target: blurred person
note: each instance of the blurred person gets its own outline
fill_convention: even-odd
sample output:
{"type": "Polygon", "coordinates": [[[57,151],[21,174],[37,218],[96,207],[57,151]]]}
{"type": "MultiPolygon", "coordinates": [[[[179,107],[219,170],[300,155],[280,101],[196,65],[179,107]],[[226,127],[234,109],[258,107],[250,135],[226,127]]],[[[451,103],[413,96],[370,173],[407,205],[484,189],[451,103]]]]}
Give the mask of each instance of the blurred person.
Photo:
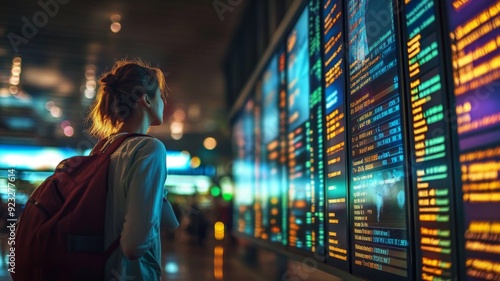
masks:
{"type": "Polygon", "coordinates": [[[206,218],[203,212],[199,206],[196,199],[195,194],[190,198],[189,209],[189,215],[188,213],[189,222],[188,226],[186,230],[195,241],[199,245],[203,245],[207,235],[209,223],[206,218]]]}
{"type": "MultiPolygon", "coordinates": [[[[120,245],[111,255],[107,261],[105,271],[105,280],[148,280],[161,280],[161,244],[160,227],[167,229],[176,229],[179,224],[169,202],[165,200],[166,192],[164,188],[166,177],[166,149],[158,139],[146,136],[127,138],[122,145],[112,154],[108,171],[108,192],[105,217],[105,247],[107,248],[120,236],[120,245]]],[[[163,122],[163,115],[167,97],[165,77],[159,69],[151,67],[139,60],[128,61],[117,61],[112,70],[102,75],[99,81],[99,90],[86,121],[92,122],[88,132],[99,139],[107,138],[110,142],[123,133],[146,133],[150,126],[160,126],[163,122]]]]}

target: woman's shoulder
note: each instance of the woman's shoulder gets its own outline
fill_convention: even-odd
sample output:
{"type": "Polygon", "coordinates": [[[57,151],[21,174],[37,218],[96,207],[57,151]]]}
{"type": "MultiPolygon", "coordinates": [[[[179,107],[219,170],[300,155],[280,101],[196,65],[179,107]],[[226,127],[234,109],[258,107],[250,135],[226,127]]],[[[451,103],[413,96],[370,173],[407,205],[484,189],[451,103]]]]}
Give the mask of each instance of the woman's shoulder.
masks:
{"type": "Polygon", "coordinates": [[[152,153],[160,155],[166,154],[166,149],[163,143],[159,140],[157,138],[145,136],[135,136],[137,137],[132,137],[126,140],[122,147],[123,150],[133,154],[140,153],[152,154],[152,153]]]}

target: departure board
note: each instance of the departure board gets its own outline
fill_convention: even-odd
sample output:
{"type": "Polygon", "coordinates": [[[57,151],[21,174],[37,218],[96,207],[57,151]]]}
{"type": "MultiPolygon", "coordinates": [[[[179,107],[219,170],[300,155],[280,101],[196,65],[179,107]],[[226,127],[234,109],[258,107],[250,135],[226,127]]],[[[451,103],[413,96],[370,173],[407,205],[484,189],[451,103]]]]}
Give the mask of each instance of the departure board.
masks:
{"type": "Polygon", "coordinates": [[[254,169],[253,167],[254,175],[254,203],[253,207],[254,211],[254,237],[266,240],[268,239],[268,234],[266,232],[269,221],[267,215],[267,207],[268,191],[262,175],[265,160],[264,150],[262,144],[262,129],[260,125],[262,117],[261,114],[262,94],[261,81],[257,81],[255,88],[255,101],[253,109],[253,118],[254,124],[253,131],[255,144],[254,153],[254,169]]]}
{"type": "Polygon", "coordinates": [[[324,118],[326,134],[326,141],[324,150],[326,150],[325,172],[326,197],[325,201],[326,207],[326,229],[328,256],[327,263],[344,270],[348,271],[349,254],[347,212],[347,186],[346,163],[346,137],[345,130],[346,126],[345,109],[345,64],[344,60],[343,9],[342,1],[323,0],[323,14],[322,18],[323,28],[323,62],[325,113],[324,118]]]}
{"type": "Polygon", "coordinates": [[[309,153],[310,145],[308,135],[310,129],[309,114],[309,94],[310,88],[309,77],[308,22],[309,16],[307,7],[302,13],[287,39],[287,76],[288,138],[288,154],[289,214],[288,218],[289,224],[288,246],[302,250],[311,251],[315,238],[313,234],[314,230],[313,223],[312,194],[310,180],[310,164],[309,153]]]}
{"type": "Polygon", "coordinates": [[[498,208],[500,201],[500,92],[499,88],[500,82],[500,38],[499,34],[500,18],[500,1],[488,1],[456,0],[447,2],[447,7],[451,44],[451,64],[453,72],[453,81],[457,120],[457,130],[460,153],[460,175],[463,206],[463,216],[465,248],[465,263],[457,267],[464,268],[468,280],[500,280],[500,213],[498,208]]]}
{"type": "Polygon", "coordinates": [[[413,200],[416,225],[416,262],[417,276],[421,280],[455,280],[457,274],[455,274],[457,249],[455,240],[454,197],[451,156],[451,143],[449,133],[448,122],[445,118],[445,113],[449,109],[446,97],[444,70],[444,57],[440,32],[442,28],[438,20],[438,8],[433,0],[412,1],[405,1],[403,24],[406,29],[405,36],[406,48],[405,54],[406,78],[406,96],[411,106],[408,111],[410,128],[409,133],[410,140],[413,187],[413,200]]]}
{"type": "Polygon", "coordinates": [[[308,4],[309,12],[309,36],[310,94],[309,102],[310,112],[310,128],[308,133],[309,145],[308,149],[310,162],[309,172],[310,178],[311,193],[312,233],[312,246],[311,251],[320,256],[324,256],[325,249],[324,245],[325,241],[324,219],[325,209],[325,191],[324,168],[324,156],[323,145],[324,147],[323,132],[324,125],[323,116],[323,98],[322,75],[321,38],[321,27],[320,0],[310,0],[308,4]]]}
{"type": "Polygon", "coordinates": [[[248,100],[236,119],[233,126],[233,141],[235,157],[232,168],[234,177],[235,185],[239,187],[235,189],[234,204],[234,220],[236,228],[238,232],[250,236],[254,236],[254,227],[255,215],[253,214],[254,196],[254,177],[253,173],[254,167],[254,152],[255,142],[253,134],[254,130],[253,110],[254,104],[253,100],[248,100]]]}
{"type": "MultiPolygon", "coordinates": [[[[280,203],[281,207],[279,210],[281,218],[281,227],[279,231],[281,234],[281,242],[283,246],[288,245],[288,192],[287,167],[288,163],[287,154],[287,126],[288,128],[287,120],[287,90],[286,67],[286,50],[284,45],[278,51],[279,86],[279,147],[280,151],[279,156],[279,165],[281,188],[281,193],[280,195],[281,199],[280,203]]],[[[278,222],[275,227],[279,227],[278,222]]]]}
{"type": "Polygon", "coordinates": [[[280,79],[278,69],[278,55],[274,54],[271,58],[262,76],[262,117],[261,121],[262,135],[262,154],[261,179],[262,196],[266,198],[265,206],[262,209],[266,211],[262,215],[266,230],[263,239],[268,239],[273,242],[282,242],[282,225],[281,196],[283,187],[281,182],[279,157],[280,151],[279,136],[280,116],[278,103],[279,99],[280,79]]]}
{"type": "Polygon", "coordinates": [[[393,11],[393,0],[352,0],[347,2],[349,76],[348,80],[349,92],[348,99],[349,107],[350,175],[349,179],[351,229],[353,239],[352,244],[353,274],[373,279],[384,280],[406,280],[411,276],[409,260],[410,250],[408,238],[408,211],[405,155],[403,121],[397,61],[396,34],[393,11]]]}

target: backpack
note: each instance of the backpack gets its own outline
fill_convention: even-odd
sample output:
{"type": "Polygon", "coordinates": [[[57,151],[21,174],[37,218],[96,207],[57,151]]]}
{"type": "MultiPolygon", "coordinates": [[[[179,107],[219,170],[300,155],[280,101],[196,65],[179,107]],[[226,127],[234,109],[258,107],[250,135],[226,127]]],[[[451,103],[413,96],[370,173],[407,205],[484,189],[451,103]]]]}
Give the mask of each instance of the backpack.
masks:
{"type": "Polygon", "coordinates": [[[26,281],[91,280],[104,280],[104,271],[106,260],[119,245],[119,236],[108,249],[104,249],[104,225],[109,164],[111,154],[116,151],[126,138],[137,136],[148,136],[141,134],[126,134],[118,136],[113,140],[104,139],[97,143],[89,156],[77,156],[66,159],[59,163],[53,175],[47,178],[31,195],[17,223],[15,241],[15,262],[9,270],[14,281],[26,281]]]}

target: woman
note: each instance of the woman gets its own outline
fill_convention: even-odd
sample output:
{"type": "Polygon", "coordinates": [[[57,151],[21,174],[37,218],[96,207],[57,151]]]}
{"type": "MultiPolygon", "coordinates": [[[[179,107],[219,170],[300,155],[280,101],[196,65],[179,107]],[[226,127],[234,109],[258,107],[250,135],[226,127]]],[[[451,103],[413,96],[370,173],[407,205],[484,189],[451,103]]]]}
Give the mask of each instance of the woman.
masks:
{"type": "MultiPolygon", "coordinates": [[[[120,236],[120,245],[112,254],[106,263],[105,280],[161,280],[161,254],[160,225],[170,229],[177,229],[178,223],[170,205],[164,198],[164,183],[166,179],[166,151],[164,145],[154,137],[140,136],[127,139],[111,157],[108,173],[108,191],[105,220],[105,243],[107,248],[120,236]]],[[[87,119],[92,122],[89,131],[90,135],[100,138],[108,138],[111,142],[122,133],[146,133],[150,126],[157,126],[163,124],[163,114],[166,103],[166,85],[164,76],[159,69],[150,67],[141,61],[118,61],[110,72],[104,74],[99,81],[99,91],[87,119]]]]}

